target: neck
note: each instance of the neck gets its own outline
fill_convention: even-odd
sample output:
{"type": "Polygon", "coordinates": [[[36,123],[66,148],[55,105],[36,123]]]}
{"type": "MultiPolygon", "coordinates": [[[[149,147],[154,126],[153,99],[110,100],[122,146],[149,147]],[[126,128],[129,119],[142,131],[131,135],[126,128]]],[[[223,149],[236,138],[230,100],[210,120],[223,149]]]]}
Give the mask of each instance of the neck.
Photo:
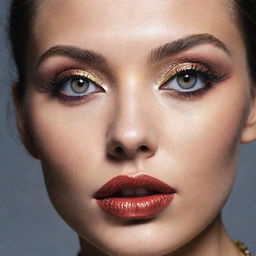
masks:
{"type": "Polygon", "coordinates": [[[241,256],[241,254],[237,248],[232,240],[227,233],[225,229],[220,216],[218,216],[208,227],[195,238],[182,247],[176,251],[164,256],[196,256],[200,255],[215,256],[241,256]]]}
{"type": "MultiPolygon", "coordinates": [[[[224,227],[219,215],[210,225],[195,238],[182,247],[176,251],[169,253],[164,256],[196,256],[200,255],[215,256],[240,256],[242,255],[237,248],[232,240],[228,235],[224,227]]],[[[81,252],[81,256],[109,256],[103,252],[80,237],[81,252]]],[[[156,255],[158,256],[162,256],[164,255],[156,255]]]]}

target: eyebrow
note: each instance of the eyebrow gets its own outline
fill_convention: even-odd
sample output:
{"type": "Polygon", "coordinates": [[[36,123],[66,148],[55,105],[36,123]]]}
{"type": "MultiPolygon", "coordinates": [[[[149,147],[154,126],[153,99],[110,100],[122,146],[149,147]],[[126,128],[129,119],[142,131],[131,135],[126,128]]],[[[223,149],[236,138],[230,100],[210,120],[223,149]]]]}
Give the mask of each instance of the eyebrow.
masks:
{"type": "Polygon", "coordinates": [[[186,37],[178,39],[174,41],[165,44],[159,47],[154,49],[150,52],[149,59],[151,62],[155,62],[160,61],[165,58],[173,56],[178,54],[184,51],[203,44],[210,44],[222,50],[231,57],[231,52],[228,48],[222,41],[210,34],[196,34],[194,35],[190,35],[186,37]]]}
{"type": "Polygon", "coordinates": [[[64,45],[58,45],[53,47],[52,47],[42,54],[42,55],[39,59],[37,66],[38,66],[48,58],[52,56],[66,56],[71,58],[74,59],[80,60],[87,63],[98,64],[106,64],[106,60],[104,56],[103,55],[90,50],[83,49],[72,46],[64,45]]]}
{"type": "MultiPolygon", "coordinates": [[[[220,49],[230,56],[231,56],[231,52],[225,44],[220,40],[210,34],[196,34],[194,35],[190,35],[186,37],[175,40],[176,41],[169,42],[156,48],[151,50],[148,58],[150,62],[157,62],[169,57],[176,55],[184,51],[203,44],[211,44],[220,49]]],[[[77,59],[89,64],[107,64],[106,58],[102,54],[94,52],[95,51],[79,48],[74,46],[64,45],[58,45],[52,47],[42,54],[38,61],[37,66],[38,66],[48,58],[52,56],[60,55],[61,56],[66,56],[73,59],[77,59]]]]}

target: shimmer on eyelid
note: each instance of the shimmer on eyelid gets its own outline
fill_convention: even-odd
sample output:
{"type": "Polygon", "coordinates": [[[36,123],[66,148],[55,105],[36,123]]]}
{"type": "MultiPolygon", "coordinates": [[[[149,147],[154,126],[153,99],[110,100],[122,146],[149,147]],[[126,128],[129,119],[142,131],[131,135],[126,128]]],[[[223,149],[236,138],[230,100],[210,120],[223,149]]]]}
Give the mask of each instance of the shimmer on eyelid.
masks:
{"type": "Polygon", "coordinates": [[[164,83],[164,81],[169,79],[169,77],[170,77],[178,71],[176,70],[184,70],[188,68],[190,68],[195,65],[204,68],[206,68],[197,63],[179,63],[181,64],[176,64],[175,66],[175,64],[171,67],[170,67],[162,73],[158,80],[157,79],[158,84],[160,84],[164,83]],[[173,70],[174,68],[174,72],[173,70]]]}
{"type": "Polygon", "coordinates": [[[91,72],[90,71],[78,70],[71,71],[73,70],[69,71],[66,72],[69,73],[73,75],[83,76],[89,79],[97,84],[102,86],[103,84],[103,82],[95,75],[91,72]]]}

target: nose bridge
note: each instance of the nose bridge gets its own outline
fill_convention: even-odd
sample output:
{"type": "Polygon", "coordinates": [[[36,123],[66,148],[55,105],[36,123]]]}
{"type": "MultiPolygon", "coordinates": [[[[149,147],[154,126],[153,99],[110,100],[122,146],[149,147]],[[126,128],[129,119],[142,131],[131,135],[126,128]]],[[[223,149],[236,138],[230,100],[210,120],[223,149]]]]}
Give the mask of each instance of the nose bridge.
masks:
{"type": "Polygon", "coordinates": [[[126,81],[119,85],[119,89],[116,96],[116,103],[112,121],[109,127],[107,137],[107,150],[110,155],[116,158],[130,158],[141,154],[148,157],[152,156],[155,152],[157,148],[156,134],[151,117],[150,108],[150,101],[154,98],[150,96],[150,90],[147,90],[134,79],[133,81],[126,81]]]}

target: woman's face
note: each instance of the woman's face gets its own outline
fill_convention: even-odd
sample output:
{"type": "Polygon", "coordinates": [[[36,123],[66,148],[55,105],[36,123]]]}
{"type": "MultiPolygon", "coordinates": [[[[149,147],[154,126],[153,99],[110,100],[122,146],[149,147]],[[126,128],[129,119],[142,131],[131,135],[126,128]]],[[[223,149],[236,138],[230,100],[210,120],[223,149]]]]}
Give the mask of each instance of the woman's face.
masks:
{"type": "Polygon", "coordinates": [[[49,195],[57,211],[86,242],[111,255],[161,255],[185,246],[216,219],[231,189],[234,179],[237,152],[250,107],[250,81],[247,69],[245,47],[230,8],[225,1],[197,0],[141,0],[137,1],[115,0],[76,0],[70,1],[50,0],[42,1],[35,20],[31,45],[32,52],[28,59],[28,78],[24,109],[27,125],[32,137],[37,157],[41,160],[49,195]],[[146,221],[135,222],[112,217],[100,209],[93,195],[106,182],[119,175],[135,176],[142,173],[155,177],[172,186],[176,191],[172,203],[162,211],[146,221]]]}

